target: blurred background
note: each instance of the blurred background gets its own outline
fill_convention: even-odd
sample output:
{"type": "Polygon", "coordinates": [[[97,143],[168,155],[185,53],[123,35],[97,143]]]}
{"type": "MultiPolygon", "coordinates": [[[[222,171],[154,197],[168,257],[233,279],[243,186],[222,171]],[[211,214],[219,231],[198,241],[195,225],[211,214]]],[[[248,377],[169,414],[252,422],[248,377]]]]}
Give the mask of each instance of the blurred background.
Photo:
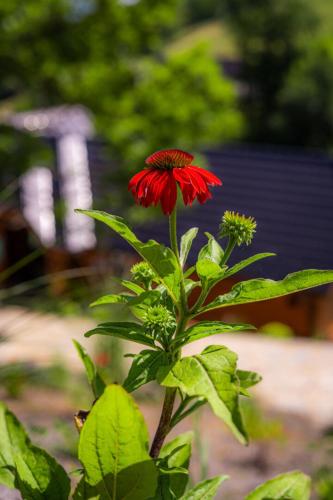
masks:
{"type": "MultiPolygon", "coordinates": [[[[133,347],[113,340],[83,341],[83,333],[99,321],[127,317],[128,312],[119,306],[89,310],[89,303],[102,294],[118,289],[112,276],[126,277],[137,258],[119,238],[73,211],[77,208],[97,208],[128,217],[142,239],[155,238],[166,242],[166,220],[157,209],[138,209],[126,190],[129,177],[144,166],[144,158],[156,150],[176,147],[195,153],[196,164],[213,170],[225,184],[205,206],[181,210],[180,233],[192,226],[199,226],[202,234],[193,245],[192,260],[204,242],[203,230],[215,234],[224,209],[235,210],[255,217],[259,227],[251,250],[243,249],[235,258],[262,251],[274,251],[279,255],[252,267],[240,279],[262,276],[277,279],[302,268],[333,268],[333,4],[327,0],[37,0],[0,2],[0,394],[24,421],[35,439],[56,453],[70,469],[77,441],[72,429],[72,415],[78,408],[90,406],[91,402],[71,338],[84,342],[108,380],[121,382],[128,365],[122,354],[133,347]]],[[[217,338],[240,354],[241,367],[259,371],[264,377],[253,399],[243,407],[254,443],[243,450],[206,410],[194,421],[184,422],[185,429],[195,425],[196,449],[192,473],[195,479],[222,472],[234,477],[223,487],[224,499],[240,500],[252,487],[276,473],[299,467],[314,477],[314,498],[333,499],[333,383],[331,370],[333,355],[333,288],[325,287],[271,302],[224,310],[213,318],[247,321],[257,326],[258,333],[217,338]]],[[[151,429],[156,425],[160,392],[150,385],[137,394],[151,429]]],[[[0,498],[14,498],[0,491],[0,498]]]]}

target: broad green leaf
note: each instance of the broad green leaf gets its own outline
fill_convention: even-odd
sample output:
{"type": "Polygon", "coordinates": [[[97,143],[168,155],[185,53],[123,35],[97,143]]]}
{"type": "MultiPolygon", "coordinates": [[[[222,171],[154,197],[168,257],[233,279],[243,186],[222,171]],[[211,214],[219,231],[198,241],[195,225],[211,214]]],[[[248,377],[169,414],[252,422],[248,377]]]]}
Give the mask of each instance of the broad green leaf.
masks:
{"type": "Polygon", "coordinates": [[[120,279],[119,282],[122,286],[130,290],[137,295],[139,295],[144,292],[145,292],[145,289],[136,283],[133,282],[128,280],[120,279]]]}
{"type": "Polygon", "coordinates": [[[37,500],[41,499],[58,500],[68,500],[70,489],[70,484],[69,479],[64,469],[49,455],[44,450],[33,446],[23,427],[13,414],[6,408],[4,404],[0,403],[0,441],[1,445],[0,454],[0,466],[1,470],[0,479],[1,483],[11,488],[15,487],[21,490],[23,500],[37,500]]]}
{"type": "Polygon", "coordinates": [[[132,364],[127,377],[122,386],[130,393],[147,383],[156,379],[156,375],[159,368],[164,365],[168,365],[168,357],[165,351],[159,350],[144,350],[134,357],[132,364]]]}
{"type": "Polygon", "coordinates": [[[162,367],[158,374],[158,379],[163,386],[180,388],[187,396],[195,396],[205,398],[211,406],[214,413],[226,423],[240,442],[247,443],[247,437],[243,424],[239,407],[239,383],[236,372],[237,355],[223,346],[214,345],[206,348],[201,354],[184,358],[178,361],[168,370],[162,367]]]}
{"type": "Polygon", "coordinates": [[[198,232],[198,228],[195,227],[190,229],[181,237],[180,248],[180,261],[182,268],[186,262],[188,255],[192,245],[192,243],[198,232]]]}
{"type": "Polygon", "coordinates": [[[85,368],[88,381],[91,387],[95,397],[96,398],[100,397],[103,393],[106,385],[101,377],[98,372],[96,367],[94,363],[90,357],[87,353],[86,349],[75,340],[72,341],[83,363],[85,368]]]}
{"type": "Polygon", "coordinates": [[[95,328],[85,333],[85,336],[88,337],[99,334],[100,335],[113,336],[124,340],[128,340],[145,345],[147,345],[151,347],[155,347],[154,339],[147,334],[142,326],[136,323],[128,322],[107,322],[99,325],[95,328]]]}
{"type": "Polygon", "coordinates": [[[224,278],[225,271],[226,267],[222,268],[216,263],[209,259],[205,258],[197,261],[196,268],[197,273],[201,281],[203,289],[207,292],[210,289],[221,280],[224,278]]]}
{"type": "Polygon", "coordinates": [[[229,277],[237,273],[243,269],[256,262],[256,261],[264,259],[264,258],[276,256],[276,254],[274,253],[261,253],[254,255],[236,264],[228,269],[225,274],[225,278],[229,277]]]}
{"type": "Polygon", "coordinates": [[[179,499],[184,492],[188,481],[188,470],[191,454],[191,445],[193,438],[193,432],[188,432],[178,436],[163,446],[159,456],[159,472],[158,487],[155,494],[154,500],[159,500],[163,499],[168,500],[171,498],[179,499]]]}
{"type": "Polygon", "coordinates": [[[218,334],[228,333],[241,331],[252,330],[256,328],[249,324],[235,324],[225,323],[221,321],[201,321],[203,322],[198,322],[186,330],[183,337],[175,340],[176,345],[184,345],[206,337],[218,334]]]}
{"type": "Polygon", "coordinates": [[[214,236],[207,232],[204,234],[207,236],[208,240],[207,244],[201,249],[198,256],[198,260],[206,259],[206,258],[210,260],[219,265],[221,263],[224,253],[223,249],[214,237],[214,236]]]}
{"type": "Polygon", "coordinates": [[[119,295],[115,294],[111,294],[103,296],[98,299],[91,304],[90,307],[109,304],[117,304],[122,303],[127,304],[130,308],[133,314],[140,319],[143,319],[147,308],[152,305],[159,303],[161,300],[161,292],[157,290],[152,290],[148,291],[145,291],[139,295],[135,295],[121,294],[119,295]]]}
{"type": "Polygon", "coordinates": [[[78,212],[86,215],[104,223],[116,232],[128,242],[138,253],[142,258],[146,260],[167,289],[175,304],[180,300],[180,284],[182,277],[181,269],[175,255],[170,248],[164,246],[153,240],[144,243],[139,240],[123,218],[109,214],[105,212],[93,210],[75,210],[78,212]]]}
{"type": "Polygon", "coordinates": [[[307,500],[310,498],[311,490],[311,478],[300,471],[293,471],[279,475],[259,486],[246,496],[245,500],[307,500]]]}
{"type": "Polygon", "coordinates": [[[209,304],[202,308],[200,312],[203,312],[222,307],[267,300],[279,297],[303,290],[333,282],[333,270],[304,270],[287,275],[282,281],[276,281],[269,279],[256,279],[250,280],[236,284],[228,293],[219,296],[209,304]]]}
{"type": "Polygon", "coordinates": [[[31,445],[28,449],[16,454],[15,458],[15,462],[17,474],[16,481],[16,488],[20,490],[23,500],[68,500],[70,491],[70,484],[69,479],[64,470],[56,461],[43,450],[31,445]]]}
{"type": "Polygon", "coordinates": [[[238,370],[237,369],[236,373],[239,380],[241,394],[245,396],[250,397],[250,395],[247,389],[259,383],[262,379],[262,377],[257,373],[252,371],[238,370]]]}
{"type": "Polygon", "coordinates": [[[184,494],[181,498],[181,500],[210,500],[214,499],[217,492],[222,482],[229,478],[226,476],[216,476],[216,477],[203,481],[198,484],[193,488],[184,494]]]}
{"type": "Polygon", "coordinates": [[[132,398],[121,386],[111,385],[106,388],[103,394],[93,406],[80,434],[79,449],[79,458],[85,469],[86,481],[89,485],[99,491],[101,499],[125,500],[146,500],[154,495],[157,487],[157,470],[154,462],[150,457],[148,451],[148,432],[143,418],[132,398]]]}

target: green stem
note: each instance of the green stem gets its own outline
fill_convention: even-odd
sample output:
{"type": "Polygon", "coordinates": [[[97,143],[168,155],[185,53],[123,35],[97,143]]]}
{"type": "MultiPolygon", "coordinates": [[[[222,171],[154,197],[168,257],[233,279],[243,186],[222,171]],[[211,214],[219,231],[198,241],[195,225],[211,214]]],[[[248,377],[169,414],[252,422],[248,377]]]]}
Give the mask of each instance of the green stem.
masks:
{"type": "Polygon", "coordinates": [[[157,459],[165,439],[167,435],[170,430],[170,425],[176,394],[176,389],[172,388],[166,388],[165,396],[162,410],[159,423],[155,435],[151,448],[150,455],[152,458],[157,459]]]}
{"type": "MultiPolygon", "coordinates": [[[[159,422],[153,441],[150,452],[150,456],[155,459],[158,458],[161,449],[165,439],[171,428],[171,421],[177,390],[176,388],[166,388],[162,410],[159,422]]],[[[169,217],[169,226],[170,242],[171,248],[176,256],[182,275],[180,285],[181,300],[178,308],[179,314],[176,330],[174,336],[177,337],[185,330],[188,319],[187,303],[186,298],[183,273],[181,268],[177,236],[177,219],[176,208],[169,217]]],[[[171,353],[172,361],[175,361],[180,358],[181,353],[180,349],[178,349],[171,353]]]]}
{"type": "Polygon", "coordinates": [[[226,249],[221,262],[220,265],[221,267],[226,264],[230,256],[236,245],[236,238],[229,238],[229,241],[226,249]]]}
{"type": "Polygon", "coordinates": [[[172,249],[176,256],[178,261],[180,262],[179,250],[178,250],[177,229],[177,213],[176,208],[175,208],[169,217],[169,226],[170,244],[172,249]]]}

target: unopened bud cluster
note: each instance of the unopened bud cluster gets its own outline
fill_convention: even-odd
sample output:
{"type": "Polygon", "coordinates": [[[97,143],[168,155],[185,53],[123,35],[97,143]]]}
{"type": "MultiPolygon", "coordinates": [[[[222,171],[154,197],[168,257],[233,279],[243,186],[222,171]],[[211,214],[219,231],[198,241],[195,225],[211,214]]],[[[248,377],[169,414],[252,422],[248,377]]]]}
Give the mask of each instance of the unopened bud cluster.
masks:
{"type": "Polygon", "coordinates": [[[220,226],[220,230],[219,235],[220,238],[227,237],[234,240],[237,245],[239,246],[243,244],[249,245],[253,238],[257,225],[255,219],[252,217],[248,217],[244,216],[232,211],[226,211],[223,216],[220,226]]]}
{"type": "Polygon", "coordinates": [[[142,261],[137,263],[133,265],[130,271],[132,275],[133,281],[137,282],[135,283],[141,284],[146,288],[148,288],[154,279],[155,278],[155,274],[147,262],[142,261]]]}
{"type": "Polygon", "coordinates": [[[157,340],[166,338],[175,331],[176,323],[175,318],[171,312],[167,308],[162,305],[158,305],[154,306],[151,306],[147,308],[144,319],[144,326],[145,330],[157,340]]]}

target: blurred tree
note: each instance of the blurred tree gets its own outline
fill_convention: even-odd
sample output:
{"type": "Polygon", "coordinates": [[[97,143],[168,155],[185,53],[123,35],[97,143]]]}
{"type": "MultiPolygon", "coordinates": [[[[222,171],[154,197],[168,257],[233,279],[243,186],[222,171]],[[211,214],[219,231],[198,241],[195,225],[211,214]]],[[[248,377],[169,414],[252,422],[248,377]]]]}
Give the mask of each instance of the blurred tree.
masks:
{"type": "Polygon", "coordinates": [[[306,0],[222,0],[225,18],[230,24],[236,35],[242,60],[242,77],[246,85],[244,99],[248,121],[249,139],[260,141],[274,142],[278,140],[285,140],[280,136],[281,130],[277,113],[279,109],[279,95],[284,85],[290,69],[302,54],[317,25],[317,19],[310,3],[306,0]]]}
{"type": "Polygon", "coordinates": [[[241,129],[241,119],[236,107],[236,97],[230,83],[226,82],[218,67],[204,51],[200,50],[167,59],[163,56],[165,41],[182,22],[183,0],[142,0],[138,1],[102,0],[13,0],[0,3],[0,97],[8,112],[67,103],[82,103],[92,110],[99,134],[107,139],[114,157],[120,160],[141,161],[152,149],[175,145],[191,149],[238,136],[241,129]]]}
{"type": "Polygon", "coordinates": [[[304,55],[291,69],[280,96],[281,109],[280,126],[285,136],[290,142],[307,146],[318,147],[332,147],[333,141],[333,37],[315,39],[310,45],[304,55]]]}
{"type": "Polygon", "coordinates": [[[190,25],[194,23],[202,22],[216,17],[219,11],[220,5],[220,0],[184,0],[184,15],[185,13],[184,23],[190,25]]]}

